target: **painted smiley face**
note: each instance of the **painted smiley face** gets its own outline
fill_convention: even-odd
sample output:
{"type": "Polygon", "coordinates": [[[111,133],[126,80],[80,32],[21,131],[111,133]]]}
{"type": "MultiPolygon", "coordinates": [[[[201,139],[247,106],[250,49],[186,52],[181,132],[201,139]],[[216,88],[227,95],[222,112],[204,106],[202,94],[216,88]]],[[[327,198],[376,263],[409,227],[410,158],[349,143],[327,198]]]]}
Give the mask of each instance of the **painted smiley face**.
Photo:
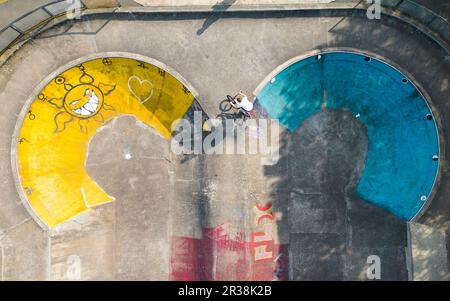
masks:
{"type": "Polygon", "coordinates": [[[88,84],[81,84],[71,89],[67,94],[64,99],[64,107],[66,111],[70,114],[79,118],[88,118],[93,116],[97,114],[102,107],[104,102],[104,97],[102,91],[98,87],[88,84]]]}

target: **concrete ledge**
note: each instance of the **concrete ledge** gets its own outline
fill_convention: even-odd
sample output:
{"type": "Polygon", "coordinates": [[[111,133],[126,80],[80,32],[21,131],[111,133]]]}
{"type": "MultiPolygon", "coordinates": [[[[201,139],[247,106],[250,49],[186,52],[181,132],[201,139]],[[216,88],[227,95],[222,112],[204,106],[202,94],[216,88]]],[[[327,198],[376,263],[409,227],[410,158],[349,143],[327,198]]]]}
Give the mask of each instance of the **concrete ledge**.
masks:
{"type": "MultiPolygon", "coordinates": [[[[327,4],[300,4],[278,5],[235,5],[228,7],[224,6],[214,7],[204,5],[196,6],[180,6],[136,7],[103,8],[99,9],[87,9],[83,11],[81,16],[91,16],[99,14],[106,14],[110,13],[119,14],[154,14],[158,13],[162,14],[201,13],[218,13],[273,12],[278,12],[283,11],[287,12],[304,11],[321,11],[330,13],[334,11],[346,11],[350,14],[353,11],[365,12],[368,6],[362,3],[355,6],[355,3],[342,2],[334,2],[327,4]]],[[[430,23],[430,26],[422,24],[415,19],[397,10],[390,7],[382,7],[381,13],[388,16],[395,18],[414,27],[424,34],[447,52],[450,55],[450,42],[443,39],[440,34],[436,33],[433,29],[445,30],[447,28],[443,24],[439,23],[437,19],[430,23]]]]}
{"type": "MultiPolygon", "coordinates": [[[[104,2],[104,5],[98,5],[90,6],[83,2],[86,7],[80,14],[80,18],[100,14],[136,14],[169,13],[173,14],[180,13],[203,13],[258,12],[292,11],[330,11],[341,10],[350,12],[354,11],[365,11],[370,6],[364,1],[355,1],[316,3],[272,4],[245,4],[229,5],[225,4],[221,5],[190,5],[162,6],[119,6],[127,2],[122,2],[115,6],[116,0],[113,0],[104,2]]],[[[397,0],[387,0],[382,2],[382,14],[390,16],[400,20],[416,28],[444,49],[448,53],[450,53],[450,46],[446,33],[449,26],[443,18],[427,19],[429,23],[423,24],[416,19],[399,10],[398,5],[404,3],[397,0]]],[[[29,29],[21,28],[24,34],[1,41],[1,32],[0,36],[1,47],[0,51],[0,62],[1,64],[3,54],[10,48],[16,44],[62,22],[69,20],[66,14],[62,13],[42,22],[42,20],[36,24],[28,24],[29,29]]],[[[424,8],[423,11],[429,16],[432,12],[424,8]]],[[[417,14],[417,8],[412,11],[417,14]]]]}
{"type": "Polygon", "coordinates": [[[116,7],[120,5],[121,4],[117,1],[119,0],[83,0],[84,5],[89,8],[99,8],[112,7],[116,7]]]}

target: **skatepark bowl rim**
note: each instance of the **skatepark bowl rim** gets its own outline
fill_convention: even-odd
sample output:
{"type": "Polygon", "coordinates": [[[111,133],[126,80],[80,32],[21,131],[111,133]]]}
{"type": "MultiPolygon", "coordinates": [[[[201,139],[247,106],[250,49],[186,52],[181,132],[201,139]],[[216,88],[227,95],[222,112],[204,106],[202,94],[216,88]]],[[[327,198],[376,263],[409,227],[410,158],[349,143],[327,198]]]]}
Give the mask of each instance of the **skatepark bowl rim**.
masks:
{"type": "MultiPolygon", "coordinates": [[[[198,93],[193,86],[174,69],[159,61],[153,58],[135,53],[123,52],[102,52],[84,56],[70,62],[58,68],[41,81],[39,85],[35,87],[33,91],[27,99],[18,116],[11,141],[11,164],[15,187],[18,193],[21,202],[35,222],[45,231],[49,231],[51,228],[44,223],[29,202],[24,189],[21,184],[21,178],[19,172],[18,147],[19,143],[18,142],[23,123],[28,113],[31,106],[42,90],[60,74],[74,67],[83,63],[107,57],[112,58],[126,58],[144,62],[155,66],[165,71],[171,75],[186,87],[191,93],[195,99],[198,99],[198,93]]],[[[75,218],[77,216],[73,216],[71,219],[75,218]]]]}
{"type": "Polygon", "coordinates": [[[368,57],[388,66],[408,80],[419,94],[425,103],[432,116],[432,120],[436,130],[437,143],[438,147],[437,152],[438,160],[438,164],[433,182],[432,187],[426,200],[423,205],[411,219],[410,222],[417,222],[424,214],[431,204],[436,193],[439,188],[442,175],[443,164],[445,161],[445,155],[444,147],[445,141],[442,129],[442,125],[440,115],[438,111],[434,106],[429,95],[426,91],[414,77],[413,75],[407,72],[397,64],[383,56],[369,51],[363,51],[355,48],[347,47],[329,47],[325,49],[312,50],[298,56],[294,57],[277,67],[265,77],[253,92],[254,96],[258,96],[264,88],[268,86],[271,82],[274,79],[280,74],[297,63],[312,57],[334,53],[347,54],[351,54],[368,57]]]}

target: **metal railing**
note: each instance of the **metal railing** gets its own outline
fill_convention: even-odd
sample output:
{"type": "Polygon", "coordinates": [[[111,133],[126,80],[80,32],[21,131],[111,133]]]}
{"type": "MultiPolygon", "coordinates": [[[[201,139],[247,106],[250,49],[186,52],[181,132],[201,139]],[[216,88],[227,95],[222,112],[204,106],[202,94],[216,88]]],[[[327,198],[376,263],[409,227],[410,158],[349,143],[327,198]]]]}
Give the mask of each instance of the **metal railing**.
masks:
{"type": "MultiPolygon", "coordinates": [[[[18,18],[5,27],[0,30],[0,56],[6,51],[18,43],[38,32],[55,19],[64,16],[70,9],[71,3],[65,0],[57,0],[41,6],[32,10],[18,18]]],[[[443,40],[444,44],[437,40],[439,45],[449,51],[448,46],[450,43],[450,24],[448,20],[429,9],[411,0],[381,0],[382,6],[394,12],[398,12],[418,22],[427,29],[425,33],[436,42],[436,38],[443,40]]],[[[81,0],[80,2],[81,6],[79,13],[81,14],[87,7],[81,0]]],[[[358,6],[362,1],[356,0],[353,2],[358,2],[358,6]]],[[[362,9],[355,6],[353,9],[362,9]]]]}
{"type": "MultiPolygon", "coordinates": [[[[24,39],[30,36],[30,34],[43,28],[56,18],[63,16],[70,10],[72,3],[65,0],[56,0],[33,9],[16,19],[8,25],[0,30],[0,55],[24,39]]],[[[81,1],[79,2],[81,6],[75,13],[80,13],[86,9],[86,5],[81,1]]]]}
{"type": "Polygon", "coordinates": [[[448,20],[437,13],[421,5],[414,1],[410,0],[381,0],[383,6],[390,8],[395,11],[399,11],[406,16],[410,17],[415,20],[420,22],[424,26],[436,34],[448,44],[450,44],[450,24],[448,20]]]}

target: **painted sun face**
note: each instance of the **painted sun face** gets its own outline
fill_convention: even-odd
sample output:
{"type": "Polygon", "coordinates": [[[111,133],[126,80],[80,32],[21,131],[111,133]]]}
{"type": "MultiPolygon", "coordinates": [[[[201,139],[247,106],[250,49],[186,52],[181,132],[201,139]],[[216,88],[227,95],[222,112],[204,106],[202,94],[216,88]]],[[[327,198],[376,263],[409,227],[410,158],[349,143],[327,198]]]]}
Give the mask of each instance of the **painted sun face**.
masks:
{"type": "Polygon", "coordinates": [[[95,115],[99,112],[102,107],[104,103],[104,97],[102,91],[98,87],[88,84],[81,84],[71,89],[66,95],[63,102],[64,107],[67,112],[72,115],[79,118],[89,118],[95,115]]]}
{"type": "MultiPolygon", "coordinates": [[[[68,91],[62,98],[53,98],[46,100],[52,105],[59,110],[54,119],[56,127],[54,132],[57,133],[64,131],[68,125],[74,121],[78,121],[78,125],[81,132],[87,133],[88,129],[87,126],[90,121],[94,121],[100,123],[104,123],[105,118],[101,111],[108,111],[115,110],[113,107],[105,102],[105,97],[115,90],[115,85],[100,83],[97,85],[91,84],[95,80],[89,76],[92,79],[90,83],[82,83],[75,86],[68,84],[66,84],[64,88],[68,91]]],[[[80,79],[87,76],[84,72],[80,79]]],[[[57,84],[64,84],[64,80],[63,82],[57,84]]]]}

